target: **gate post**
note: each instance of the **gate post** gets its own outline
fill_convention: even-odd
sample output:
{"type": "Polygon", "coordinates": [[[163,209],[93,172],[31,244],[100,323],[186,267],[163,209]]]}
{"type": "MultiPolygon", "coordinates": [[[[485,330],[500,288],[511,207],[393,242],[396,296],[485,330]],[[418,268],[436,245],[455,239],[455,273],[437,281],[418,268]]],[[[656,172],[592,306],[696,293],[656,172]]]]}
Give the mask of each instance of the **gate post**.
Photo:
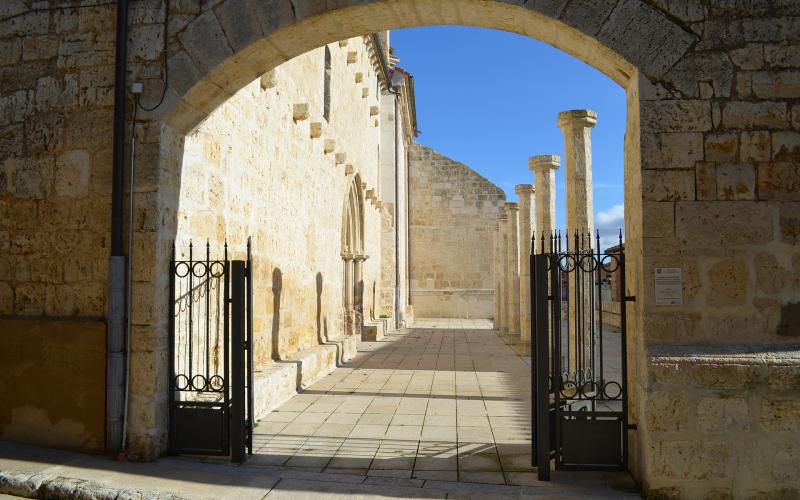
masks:
{"type": "Polygon", "coordinates": [[[551,254],[537,254],[534,258],[535,294],[535,322],[534,328],[535,336],[535,356],[534,360],[535,374],[535,403],[536,426],[535,430],[537,475],[539,480],[550,480],[550,433],[548,377],[549,373],[549,336],[547,264],[551,254]]]}
{"type": "Polygon", "coordinates": [[[175,432],[174,426],[175,418],[175,378],[176,374],[175,357],[175,249],[175,245],[173,241],[171,260],[169,264],[169,293],[168,316],[168,329],[169,333],[168,350],[168,360],[169,422],[167,436],[168,443],[167,449],[170,454],[175,452],[174,436],[175,432]]]}
{"type": "Polygon", "coordinates": [[[246,348],[247,352],[246,383],[247,410],[246,415],[246,442],[248,455],[252,455],[253,430],[255,425],[254,412],[254,345],[255,347],[253,328],[253,286],[254,276],[251,238],[248,236],[247,245],[246,278],[247,278],[246,297],[246,348]]]}
{"type": "Polygon", "coordinates": [[[244,353],[245,331],[245,261],[236,260],[231,262],[231,382],[230,386],[231,396],[230,432],[231,448],[231,461],[241,463],[245,462],[245,380],[244,353]]]}

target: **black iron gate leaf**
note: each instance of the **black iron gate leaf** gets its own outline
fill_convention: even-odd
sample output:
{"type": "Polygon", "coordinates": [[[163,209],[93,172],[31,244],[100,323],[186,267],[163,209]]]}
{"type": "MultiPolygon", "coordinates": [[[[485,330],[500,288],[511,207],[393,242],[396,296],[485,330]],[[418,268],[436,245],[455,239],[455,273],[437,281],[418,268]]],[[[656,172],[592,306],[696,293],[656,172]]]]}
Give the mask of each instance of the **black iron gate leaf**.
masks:
{"type": "Polygon", "coordinates": [[[252,391],[252,267],[250,242],[248,238],[248,261],[229,260],[226,243],[222,259],[211,259],[210,243],[206,244],[205,258],[195,259],[193,243],[189,243],[188,260],[177,260],[174,246],[170,263],[169,346],[169,422],[168,447],[169,453],[230,456],[234,462],[245,461],[245,450],[252,453],[253,396],[252,391]]]}
{"type": "Polygon", "coordinates": [[[627,368],[626,351],[625,258],[621,235],[618,246],[604,252],[600,250],[599,234],[594,238],[576,233],[573,238],[565,238],[563,251],[561,233],[550,235],[548,246],[543,235],[537,253],[537,242],[533,238],[531,248],[532,393],[533,461],[537,467],[539,479],[548,480],[550,476],[550,461],[554,460],[556,470],[626,470],[628,465],[627,368]],[[621,290],[619,329],[604,326],[603,309],[603,285],[610,274],[617,276],[617,285],[621,290]]]}

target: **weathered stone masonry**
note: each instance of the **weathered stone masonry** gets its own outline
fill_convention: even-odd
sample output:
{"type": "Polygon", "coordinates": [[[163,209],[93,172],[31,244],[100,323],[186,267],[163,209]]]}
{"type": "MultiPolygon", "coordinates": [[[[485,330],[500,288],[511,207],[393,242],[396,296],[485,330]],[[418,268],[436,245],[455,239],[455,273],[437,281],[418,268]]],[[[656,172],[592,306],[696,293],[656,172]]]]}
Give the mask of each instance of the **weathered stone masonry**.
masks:
{"type": "Polygon", "coordinates": [[[489,318],[493,316],[494,287],[493,274],[493,237],[491,230],[505,200],[505,195],[502,190],[463,164],[450,159],[422,145],[414,143],[409,153],[409,172],[411,265],[410,272],[411,298],[415,316],[423,317],[489,318]]]}
{"type": "MultiPolygon", "coordinates": [[[[606,73],[627,90],[627,124],[625,142],[627,291],[637,299],[629,307],[631,406],[631,469],[647,494],[669,497],[796,496],[800,487],[794,470],[800,445],[796,303],[800,302],[800,171],[797,166],[800,137],[800,5],[795,1],[755,2],[667,2],[659,0],[620,0],[616,2],[459,0],[343,0],[335,2],[222,0],[208,3],[174,2],[168,35],[170,78],[164,104],[152,113],[140,113],[137,205],[154,207],[137,215],[136,315],[151,308],[150,325],[134,338],[135,366],[150,368],[132,381],[131,449],[145,458],[163,451],[166,426],[164,366],[165,315],[155,304],[166,304],[166,280],[158,272],[166,268],[170,244],[176,233],[179,184],[171,149],[222,103],[258,77],[291,58],[328,43],[397,26],[464,24],[510,30],[550,43],[606,73]],[[684,276],[684,305],[668,307],[654,304],[654,268],[682,267],[684,276]]],[[[0,315],[23,317],[46,329],[55,316],[104,318],[108,223],[114,18],[110,7],[30,12],[0,24],[0,315]]],[[[164,85],[160,36],[164,13],[161,1],[134,1],[131,14],[130,81],[144,80],[146,102],[156,103],[164,85]]],[[[27,12],[31,6],[20,0],[0,4],[0,18],[27,12]]]]}

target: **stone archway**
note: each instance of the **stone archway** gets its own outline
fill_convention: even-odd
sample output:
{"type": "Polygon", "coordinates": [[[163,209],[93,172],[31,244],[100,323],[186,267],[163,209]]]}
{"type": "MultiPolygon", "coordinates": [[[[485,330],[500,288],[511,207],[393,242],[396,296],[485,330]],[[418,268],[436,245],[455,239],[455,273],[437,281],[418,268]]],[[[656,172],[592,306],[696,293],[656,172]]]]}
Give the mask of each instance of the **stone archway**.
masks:
{"type": "Polygon", "coordinates": [[[356,335],[360,336],[364,318],[364,302],[363,263],[367,256],[364,250],[364,240],[363,199],[360,176],[356,174],[351,180],[343,206],[342,223],[342,237],[341,252],[343,264],[343,298],[344,330],[348,336],[356,335]]]}
{"type": "MultiPolygon", "coordinates": [[[[269,70],[309,50],[340,39],[390,28],[445,24],[469,25],[513,31],[548,43],[577,57],[603,72],[628,91],[628,132],[626,136],[626,175],[628,179],[626,197],[630,256],[635,261],[641,246],[640,213],[641,207],[638,127],[639,119],[639,65],[658,79],[688,47],[693,37],[680,26],[639,0],[623,2],[614,9],[591,7],[598,12],[575,11],[561,7],[478,0],[422,0],[339,2],[335,7],[323,8],[316,2],[275,1],[266,3],[229,0],[210,10],[203,11],[173,37],[179,50],[171,52],[168,64],[171,78],[167,92],[167,105],[144,117],[161,126],[160,173],[170,181],[179,180],[183,137],[223,102],[244,86],[269,70]],[[592,25],[590,17],[607,19],[602,26],[592,25]],[[630,29],[630,23],[643,23],[640,29],[630,29]]],[[[178,205],[176,190],[165,181],[159,184],[161,207],[178,205]]],[[[163,247],[174,232],[172,221],[166,218],[159,247],[163,247]]],[[[149,456],[158,452],[158,445],[147,436],[143,443],[149,456]]],[[[160,286],[149,289],[155,294],[154,303],[161,303],[160,286]]],[[[130,428],[136,443],[139,429],[134,425],[130,428]]],[[[638,290],[638,283],[631,279],[631,289],[638,290]]],[[[154,405],[151,398],[141,404],[154,405]]],[[[160,424],[150,428],[162,432],[160,424]]],[[[633,329],[638,327],[637,321],[631,321],[633,329]]],[[[629,267],[638,268],[634,261],[629,267]]]]}
{"type": "MultiPolygon", "coordinates": [[[[704,32],[692,23],[710,22],[706,11],[657,7],[644,0],[623,0],[613,3],[557,1],[449,0],[409,0],[267,1],[227,0],[203,11],[186,15],[178,31],[170,34],[172,51],[168,63],[171,76],[165,106],[144,116],[159,153],[148,167],[158,175],[158,209],[167,215],[176,204],[180,173],[175,165],[183,137],[223,101],[268,70],[308,50],[342,38],[391,28],[441,24],[460,24],[508,30],[536,38],[569,53],[611,77],[627,91],[627,130],[625,139],[626,225],[629,278],[627,295],[637,298],[630,308],[631,421],[638,425],[631,437],[632,470],[648,491],[705,491],[696,465],[708,466],[712,455],[722,455],[719,485],[732,491],[734,473],[744,474],[745,482],[767,489],[770,485],[732,457],[750,455],[756,444],[742,444],[734,431],[724,427],[710,440],[704,437],[697,413],[702,395],[715,388],[715,366],[739,374],[741,365],[722,355],[695,359],[683,344],[718,347],[762,343],[782,345],[789,341],[774,328],[784,303],[775,293],[757,303],[755,290],[740,298],[719,292],[736,283],[754,290],[753,258],[762,253],[774,260],[785,260],[793,239],[781,232],[785,201],[797,200],[798,183],[789,165],[773,163],[770,155],[756,166],[757,155],[734,168],[722,148],[738,145],[740,131],[791,129],[788,94],[770,86],[770,75],[761,75],[749,84],[734,88],[735,58],[728,55],[751,41],[767,41],[756,19],[740,40],[724,41],[716,34],[727,20],[716,20],[703,45],[704,32]],[[687,270],[687,304],[667,311],[655,303],[652,274],[655,267],[678,265],[687,270]],[[714,251],[720,244],[742,257],[724,262],[714,251]],[[676,466],[671,462],[688,456],[691,466],[676,466]],[[689,430],[692,438],[681,439],[674,432],[689,430]],[[761,189],[755,192],[756,168],[761,189]],[[707,230],[709,220],[715,221],[714,231],[707,230]]],[[[132,407],[137,419],[131,423],[131,445],[146,457],[162,451],[166,426],[166,402],[152,396],[154,386],[163,395],[164,352],[150,339],[134,343],[134,363],[157,367],[133,385],[132,407]]],[[[164,216],[157,229],[144,235],[158,269],[165,268],[175,222],[164,216]]],[[[148,304],[165,304],[166,284],[155,278],[137,285],[148,304]]],[[[723,384],[724,397],[759,401],[761,392],[723,384]]],[[[151,336],[158,337],[167,320],[159,314],[149,314],[151,336]]],[[[713,399],[705,407],[725,405],[713,399]]]]}

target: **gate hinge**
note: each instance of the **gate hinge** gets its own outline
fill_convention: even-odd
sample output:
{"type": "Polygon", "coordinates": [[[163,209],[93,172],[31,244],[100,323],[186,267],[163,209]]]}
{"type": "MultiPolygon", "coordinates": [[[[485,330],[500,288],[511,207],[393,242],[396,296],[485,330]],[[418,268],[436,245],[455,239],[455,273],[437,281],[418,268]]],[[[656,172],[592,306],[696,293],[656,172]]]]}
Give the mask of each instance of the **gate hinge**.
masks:
{"type": "Polygon", "coordinates": [[[627,424],[627,429],[630,430],[638,430],[637,424],[627,424]]]}
{"type": "Polygon", "coordinates": [[[634,302],[636,301],[636,297],[634,296],[626,296],[625,295],[624,300],[630,302],[634,302]]]}

